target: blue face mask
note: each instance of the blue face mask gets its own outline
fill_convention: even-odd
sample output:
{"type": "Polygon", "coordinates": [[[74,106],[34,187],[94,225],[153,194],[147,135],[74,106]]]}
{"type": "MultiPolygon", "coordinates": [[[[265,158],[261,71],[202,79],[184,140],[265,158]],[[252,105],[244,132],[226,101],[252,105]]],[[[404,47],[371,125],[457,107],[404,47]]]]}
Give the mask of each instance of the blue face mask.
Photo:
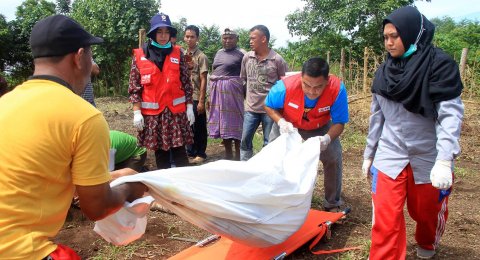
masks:
{"type": "Polygon", "coordinates": [[[420,14],[421,18],[421,24],[419,33],[417,36],[417,40],[416,38],[415,43],[410,45],[408,50],[400,57],[402,58],[406,58],[413,54],[417,49],[417,45],[420,40],[423,33],[424,30],[425,32],[423,21],[423,15],[420,14]]]}
{"type": "Polygon", "coordinates": [[[169,48],[172,46],[170,41],[163,45],[160,44],[152,40],[152,42],[151,42],[154,47],[155,45],[155,47],[164,49],[169,48]]]}
{"type": "Polygon", "coordinates": [[[411,44],[409,48],[401,57],[402,58],[406,58],[413,54],[417,49],[417,48],[416,44],[411,44]]]}

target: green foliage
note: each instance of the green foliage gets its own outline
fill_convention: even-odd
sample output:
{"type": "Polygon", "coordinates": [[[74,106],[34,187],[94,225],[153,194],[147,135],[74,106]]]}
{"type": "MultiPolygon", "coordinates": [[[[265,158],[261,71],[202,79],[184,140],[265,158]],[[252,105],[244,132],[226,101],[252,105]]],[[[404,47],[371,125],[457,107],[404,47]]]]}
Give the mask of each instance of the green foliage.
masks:
{"type": "Polygon", "coordinates": [[[238,28],[240,29],[235,29],[236,31],[239,36],[239,40],[237,44],[238,47],[243,49],[246,51],[250,50],[250,45],[249,40],[250,42],[249,35],[249,29],[244,29],[238,28]]]}
{"type": "MultiPolygon", "coordinates": [[[[157,13],[160,1],[152,0],[54,0],[26,0],[17,9],[15,21],[7,22],[4,16],[0,15],[0,69],[6,72],[6,77],[11,87],[21,82],[31,75],[33,68],[33,61],[29,44],[29,38],[32,27],[38,20],[56,13],[70,15],[93,34],[104,38],[105,44],[93,47],[93,55],[101,70],[99,77],[94,79],[95,96],[127,95],[127,90],[132,49],[138,47],[138,30],[142,28],[148,30],[150,18],[157,13]]],[[[399,7],[413,4],[416,0],[370,0],[366,1],[336,0],[303,0],[307,3],[302,10],[297,10],[286,17],[290,34],[302,37],[300,42],[289,42],[287,46],[277,49],[289,65],[290,70],[300,70],[303,62],[314,55],[326,58],[329,52],[331,71],[338,74],[339,70],[340,50],[344,47],[347,61],[345,67],[349,75],[343,75],[349,87],[362,84],[363,74],[363,55],[365,47],[369,47],[369,56],[368,81],[376,67],[382,60],[384,49],[381,37],[381,23],[387,14],[399,7]]],[[[431,19],[436,26],[434,43],[459,61],[462,48],[469,48],[468,62],[464,79],[465,86],[470,90],[469,94],[480,93],[480,73],[478,69],[480,62],[480,26],[478,21],[465,21],[455,22],[451,17],[431,19]]],[[[206,54],[211,65],[217,51],[222,48],[221,41],[221,33],[224,28],[220,28],[216,25],[201,25],[199,48],[206,54]]],[[[234,28],[239,35],[238,46],[246,51],[250,50],[249,41],[249,28],[234,28]]],[[[177,40],[178,44],[183,45],[184,29],[188,25],[186,17],[172,23],[178,29],[177,40]]],[[[274,45],[275,40],[272,35],[270,46],[274,45]]]]}
{"type": "Polygon", "coordinates": [[[480,72],[479,68],[480,60],[480,22],[465,20],[456,23],[451,17],[444,17],[442,18],[435,18],[431,20],[436,26],[436,31],[433,42],[437,46],[441,48],[455,59],[459,64],[463,48],[468,48],[467,65],[463,80],[465,88],[464,93],[468,93],[469,96],[478,96],[480,92],[480,72]]]}
{"type": "Polygon", "coordinates": [[[5,16],[4,16],[0,14],[0,47],[1,45],[0,52],[0,72],[6,71],[5,70],[5,68],[9,59],[9,50],[10,50],[14,47],[13,42],[13,36],[6,20],[5,16]]]}
{"type": "Polygon", "coordinates": [[[456,61],[459,62],[463,48],[469,48],[470,56],[477,59],[469,59],[470,63],[476,62],[476,63],[480,62],[480,55],[470,55],[473,54],[478,54],[480,50],[480,25],[479,21],[474,21],[464,20],[457,23],[451,17],[445,17],[441,18],[435,18],[431,20],[436,26],[436,30],[434,38],[434,44],[441,48],[455,58],[456,61]]]}
{"type": "Polygon", "coordinates": [[[184,18],[182,17],[179,22],[173,22],[172,20],[172,26],[176,28],[178,32],[177,33],[177,43],[183,42],[185,29],[188,26],[186,18],[184,18]]]}
{"type": "MultiPolygon", "coordinates": [[[[198,26],[200,30],[199,44],[198,45],[199,49],[207,56],[209,64],[209,68],[210,70],[214,58],[217,51],[222,48],[220,31],[218,25],[206,26],[204,25],[198,26]]],[[[188,47],[184,41],[185,28],[191,24],[187,24],[187,20],[185,18],[181,18],[180,23],[174,23],[174,25],[178,29],[177,38],[177,44],[181,45],[185,50],[188,47]]]]}
{"type": "Polygon", "coordinates": [[[399,7],[413,4],[414,0],[376,0],[362,1],[340,0],[305,0],[306,4],[304,9],[296,11],[286,17],[290,33],[297,35],[307,37],[306,45],[313,43],[320,51],[331,50],[337,50],[331,55],[339,55],[340,48],[347,48],[352,50],[352,54],[357,58],[361,58],[363,53],[363,49],[366,45],[372,47],[380,52],[383,50],[380,30],[383,19],[391,12],[399,7]]]}
{"type": "Polygon", "coordinates": [[[77,0],[73,2],[72,11],[72,17],[85,27],[92,34],[104,38],[104,44],[95,47],[93,53],[95,60],[100,67],[101,71],[95,89],[103,89],[104,94],[114,94],[112,95],[126,94],[128,86],[129,69],[132,55],[132,49],[138,48],[138,33],[140,28],[146,28],[148,31],[150,19],[158,11],[158,3],[154,0],[138,0],[134,1],[126,0],[77,0]]]}
{"type": "Polygon", "coordinates": [[[8,64],[11,68],[12,76],[19,81],[23,81],[33,73],[33,59],[29,45],[30,34],[33,27],[36,22],[48,16],[55,14],[55,5],[52,3],[45,0],[26,0],[17,8],[16,15],[16,19],[9,24],[12,35],[14,35],[13,40],[13,44],[14,48],[10,49],[9,52],[10,59],[8,64]]]}
{"type": "Polygon", "coordinates": [[[71,7],[71,0],[56,0],[56,5],[57,13],[67,15],[70,13],[71,7]]]}
{"type": "Polygon", "coordinates": [[[209,67],[211,67],[215,55],[218,50],[222,48],[221,40],[221,36],[219,27],[217,25],[207,26],[202,25],[200,28],[201,33],[200,34],[199,45],[201,49],[205,54],[208,58],[209,62],[209,67]]]}

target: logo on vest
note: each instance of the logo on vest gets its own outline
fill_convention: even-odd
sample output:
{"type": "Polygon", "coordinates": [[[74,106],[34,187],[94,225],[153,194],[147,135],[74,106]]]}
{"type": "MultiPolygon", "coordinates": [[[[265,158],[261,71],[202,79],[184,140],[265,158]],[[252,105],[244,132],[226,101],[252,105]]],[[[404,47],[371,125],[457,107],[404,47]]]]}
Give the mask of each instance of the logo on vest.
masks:
{"type": "Polygon", "coordinates": [[[151,74],[147,74],[145,75],[141,75],[141,84],[149,84],[151,81],[151,74]]]}
{"type": "Polygon", "coordinates": [[[171,57],[170,60],[172,63],[179,64],[179,59],[171,57]]]}
{"type": "Polygon", "coordinates": [[[322,107],[318,109],[318,112],[323,112],[330,111],[330,106],[325,106],[327,107],[322,107]]]}
{"type": "Polygon", "coordinates": [[[289,101],[288,106],[295,108],[296,109],[300,108],[298,107],[300,106],[291,102],[290,103],[289,101]]]}

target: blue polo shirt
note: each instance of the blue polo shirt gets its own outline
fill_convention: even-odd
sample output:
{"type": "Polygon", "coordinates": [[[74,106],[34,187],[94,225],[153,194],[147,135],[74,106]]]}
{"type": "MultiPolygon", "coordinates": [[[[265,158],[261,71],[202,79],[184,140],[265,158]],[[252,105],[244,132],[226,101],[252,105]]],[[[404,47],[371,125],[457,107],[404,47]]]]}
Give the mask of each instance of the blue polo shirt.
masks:
{"type": "MultiPolygon", "coordinates": [[[[330,114],[332,119],[332,123],[337,124],[337,123],[344,124],[349,121],[348,102],[347,94],[345,86],[343,82],[341,82],[340,90],[337,97],[332,105],[330,110],[330,114]]],[[[275,109],[283,109],[285,101],[286,93],[286,87],[283,81],[279,79],[272,87],[267,96],[265,100],[265,105],[270,108],[275,109]]],[[[309,99],[305,94],[304,97],[305,108],[314,108],[319,98],[313,99],[309,99]]]]}

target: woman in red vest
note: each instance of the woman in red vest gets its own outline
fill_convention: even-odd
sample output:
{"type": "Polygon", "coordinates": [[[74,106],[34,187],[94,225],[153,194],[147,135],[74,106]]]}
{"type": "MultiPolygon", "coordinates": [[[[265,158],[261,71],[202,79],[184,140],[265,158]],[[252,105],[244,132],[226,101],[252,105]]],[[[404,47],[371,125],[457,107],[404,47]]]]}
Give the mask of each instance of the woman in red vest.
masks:
{"type": "Polygon", "coordinates": [[[176,29],[172,26],[168,15],[160,13],[151,18],[151,27],[147,35],[149,39],[143,48],[133,50],[133,60],[130,73],[129,88],[130,100],[133,104],[134,124],[138,131],[138,145],[155,151],[157,169],[171,168],[171,154],[177,166],[188,166],[188,158],[184,146],[193,143],[193,136],[190,125],[194,123],[193,105],[192,94],[193,90],[189,78],[185,59],[179,47],[171,43],[171,33],[176,34],[176,29]]]}

